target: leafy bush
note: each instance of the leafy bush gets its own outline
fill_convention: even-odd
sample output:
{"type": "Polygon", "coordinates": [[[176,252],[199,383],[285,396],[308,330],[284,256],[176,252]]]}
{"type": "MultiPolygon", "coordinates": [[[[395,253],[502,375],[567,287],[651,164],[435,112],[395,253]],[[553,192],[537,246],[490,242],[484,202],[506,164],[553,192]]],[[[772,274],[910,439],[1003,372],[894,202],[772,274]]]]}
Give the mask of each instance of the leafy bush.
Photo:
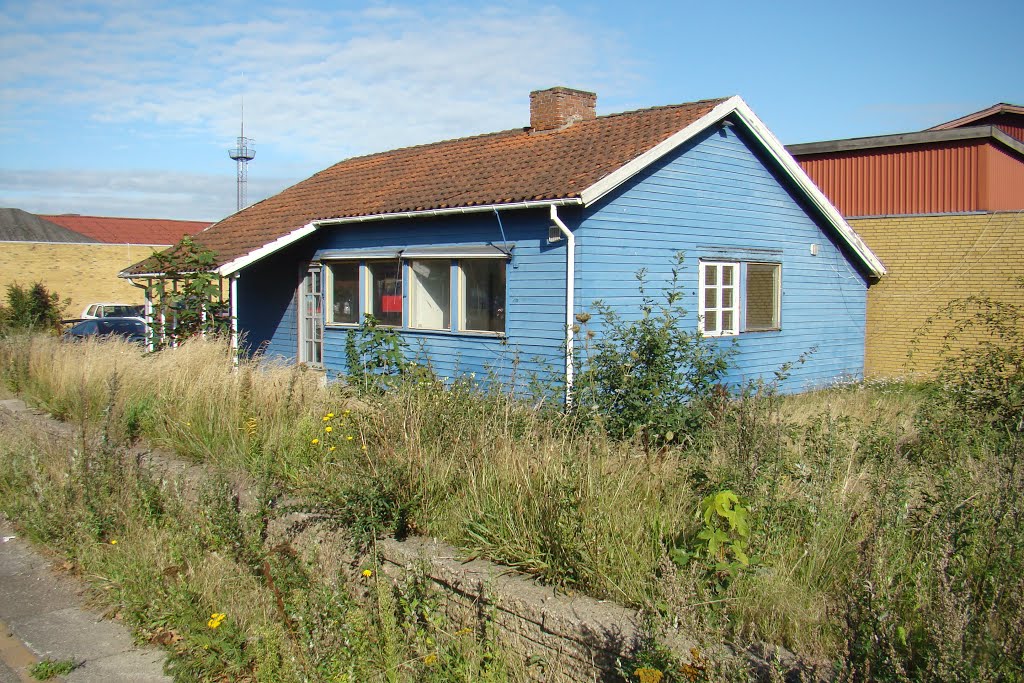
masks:
{"type": "Polygon", "coordinates": [[[57,293],[52,293],[39,281],[27,288],[15,283],[8,286],[6,296],[7,306],[0,306],[0,333],[15,331],[41,331],[58,332],[64,309],[71,300],[61,301],[57,293]]]}
{"type": "MultiPolygon", "coordinates": [[[[1024,428],[1024,306],[986,296],[969,296],[951,301],[929,318],[917,335],[917,341],[940,321],[952,325],[944,336],[940,354],[939,380],[949,390],[949,397],[957,407],[985,421],[1005,424],[1019,431],[1024,428]]],[[[1018,286],[1024,290],[1024,278],[1018,286]]]]}
{"type": "Polygon", "coordinates": [[[186,235],[172,248],[162,252],[155,252],[151,257],[151,271],[163,274],[146,291],[154,307],[152,325],[157,347],[172,346],[185,339],[202,333],[225,333],[229,327],[229,304],[224,301],[220,276],[213,272],[216,262],[216,255],[186,235]]]}
{"type": "Polygon", "coordinates": [[[639,319],[625,319],[611,306],[597,300],[594,304],[602,325],[600,331],[584,329],[593,316],[587,313],[576,315],[583,349],[576,360],[579,370],[574,388],[574,408],[578,415],[596,418],[613,437],[630,438],[640,434],[646,443],[656,445],[680,441],[699,430],[710,417],[709,405],[727,369],[732,351],[706,338],[686,319],[687,311],[681,305],[680,278],[683,266],[682,253],[676,255],[669,284],[665,290],[663,303],[646,294],[646,269],[636,273],[641,301],[639,319]]]}

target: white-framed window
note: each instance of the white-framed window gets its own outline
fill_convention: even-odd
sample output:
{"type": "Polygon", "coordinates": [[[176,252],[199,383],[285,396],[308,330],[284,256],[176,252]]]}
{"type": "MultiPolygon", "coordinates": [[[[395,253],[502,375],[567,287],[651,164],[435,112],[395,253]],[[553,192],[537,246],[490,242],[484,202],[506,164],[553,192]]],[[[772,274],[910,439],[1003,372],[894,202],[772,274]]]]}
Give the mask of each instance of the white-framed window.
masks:
{"type": "Polygon", "coordinates": [[[327,324],[340,325],[354,325],[360,323],[360,262],[355,260],[327,262],[327,289],[330,300],[327,309],[327,324]]]}
{"type": "Polygon", "coordinates": [[[452,261],[448,259],[413,259],[408,261],[409,275],[409,318],[408,327],[418,329],[449,330],[451,325],[451,273],[452,261]]]}
{"type": "Polygon", "coordinates": [[[460,276],[459,299],[460,315],[460,331],[504,333],[506,312],[506,259],[480,258],[478,259],[463,259],[458,262],[460,276]]]}
{"type": "Polygon", "coordinates": [[[777,263],[702,260],[700,264],[698,310],[700,330],[706,336],[730,336],[745,332],[769,331],[781,329],[781,265],[777,263]]]}
{"type": "Polygon", "coordinates": [[[702,327],[701,331],[707,336],[719,336],[734,335],[738,333],[737,290],[739,263],[702,261],[700,265],[699,282],[699,315],[702,327]]]}
{"type": "Polygon", "coordinates": [[[507,255],[479,255],[445,254],[440,251],[421,250],[414,255],[386,259],[376,258],[340,257],[326,261],[327,325],[357,325],[368,312],[382,325],[412,329],[501,335],[505,333],[507,255]],[[403,300],[403,278],[407,278],[408,305],[403,300]]]}
{"type": "Polygon", "coordinates": [[[365,265],[368,281],[367,291],[368,295],[367,311],[382,325],[389,326],[403,326],[403,298],[402,279],[403,263],[398,260],[387,260],[385,261],[368,261],[365,265]]]}

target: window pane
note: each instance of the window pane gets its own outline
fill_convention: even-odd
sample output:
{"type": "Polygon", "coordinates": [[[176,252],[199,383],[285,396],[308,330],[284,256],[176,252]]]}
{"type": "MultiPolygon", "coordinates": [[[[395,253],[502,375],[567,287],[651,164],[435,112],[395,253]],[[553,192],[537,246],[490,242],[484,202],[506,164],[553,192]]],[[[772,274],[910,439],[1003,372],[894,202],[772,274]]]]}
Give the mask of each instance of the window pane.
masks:
{"type": "Polygon", "coordinates": [[[506,286],[506,262],[502,259],[474,259],[460,261],[466,291],[462,292],[465,316],[460,329],[478,331],[505,332],[506,286]]]}
{"type": "Polygon", "coordinates": [[[705,284],[709,285],[713,285],[717,284],[717,266],[713,265],[704,265],[705,284]]]}
{"type": "Polygon", "coordinates": [[[398,261],[382,261],[367,263],[370,280],[370,294],[371,308],[370,312],[381,325],[400,326],[402,322],[402,291],[401,266],[398,261]]]}
{"type": "Polygon", "coordinates": [[[728,266],[722,266],[722,284],[726,286],[730,286],[734,284],[734,276],[735,266],[730,265],[728,266]]]}
{"type": "Polygon", "coordinates": [[[731,332],[733,329],[733,311],[722,311],[721,315],[722,317],[722,332],[731,332]]]}
{"type": "Polygon", "coordinates": [[[731,308],[734,306],[733,301],[733,296],[734,292],[733,288],[724,288],[722,292],[722,308],[731,308]]]}
{"type": "Polygon", "coordinates": [[[710,333],[717,332],[717,317],[718,313],[714,311],[706,312],[704,323],[704,331],[710,333]]]}
{"type": "Polygon", "coordinates": [[[708,288],[704,290],[704,306],[707,308],[717,308],[717,290],[713,288],[708,288]]]}
{"type": "Polygon", "coordinates": [[[449,260],[419,260],[410,262],[410,327],[425,329],[450,329],[450,296],[451,266],[449,260]]]}
{"type": "Polygon", "coordinates": [[[331,322],[342,324],[354,324],[359,322],[359,263],[355,261],[330,264],[330,269],[333,282],[331,308],[331,322]]]}
{"type": "Polygon", "coordinates": [[[780,269],[779,264],[765,264],[751,263],[747,265],[746,288],[746,329],[751,331],[776,329],[780,327],[778,316],[778,281],[780,269]]]}

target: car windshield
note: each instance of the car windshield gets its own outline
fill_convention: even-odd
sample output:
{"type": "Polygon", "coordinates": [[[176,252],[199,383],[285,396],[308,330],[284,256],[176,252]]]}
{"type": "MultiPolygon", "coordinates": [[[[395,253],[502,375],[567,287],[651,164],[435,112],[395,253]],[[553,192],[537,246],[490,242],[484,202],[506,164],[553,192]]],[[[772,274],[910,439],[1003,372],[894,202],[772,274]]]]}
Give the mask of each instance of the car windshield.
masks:
{"type": "Polygon", "coordinates": [[[104,307],[104,313],[107,317],[130,316],[134,316],[138,315],[136,306],[126,305],[112,305],[104,307]]]}
{"type": "Polygon", "coordinates": [[[141,335],[145,334],[145,324],[140,321],[134,320],[102,320],[99,324],[99,330],[101,334],[106,334],[141,335]]]}

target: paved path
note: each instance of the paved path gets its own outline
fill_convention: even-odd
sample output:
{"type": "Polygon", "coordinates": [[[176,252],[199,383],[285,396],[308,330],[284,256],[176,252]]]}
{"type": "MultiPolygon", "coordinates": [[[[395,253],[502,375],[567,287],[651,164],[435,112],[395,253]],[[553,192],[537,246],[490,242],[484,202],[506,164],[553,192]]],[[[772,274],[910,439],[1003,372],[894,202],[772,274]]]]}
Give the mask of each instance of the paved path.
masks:
{"type": "Polygon", "coordinates": [[[98,613],[84,607],[77,581],[55,573],[45,558],[16,534],[8,521],[0,514],[0,683],[18,683],[31,680],[25,668],[36,659],[73,660],[80,665],[63,679],[71,683],[168,683],[172,680],[161,672],[165,655],[159,649],[135,647],[127,628],[116,622],[102,619],[98,613]]]}

